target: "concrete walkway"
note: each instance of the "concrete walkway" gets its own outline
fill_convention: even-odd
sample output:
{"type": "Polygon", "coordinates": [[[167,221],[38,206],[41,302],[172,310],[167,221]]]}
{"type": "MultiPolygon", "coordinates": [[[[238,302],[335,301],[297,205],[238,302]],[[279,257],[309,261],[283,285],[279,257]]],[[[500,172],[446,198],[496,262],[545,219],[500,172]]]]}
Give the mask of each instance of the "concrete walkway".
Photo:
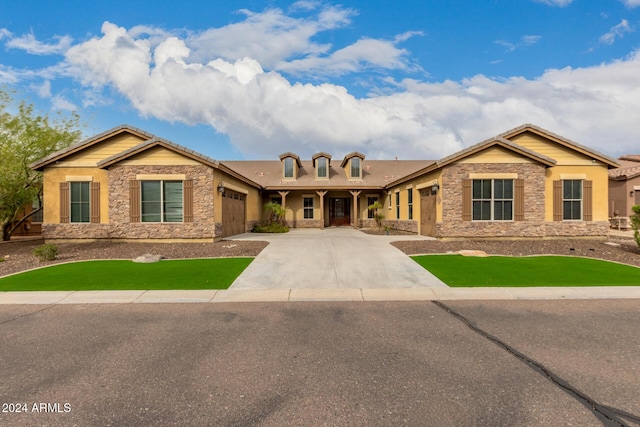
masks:
{"type": "Polygon", "coordinates": [[[444,283],[393,246],[388,242],[402,240],[423,240],[432,238],[417,235],[387,236],[370,235],[348,227],[341,228],[311,229],[292,229],[289,233],[279,234],[262,234],[248,233],[231,237],[232,240],[264,240],[270,243],[235,281],[231,286],[231,290],[250,289],[385,289],[432,287],[448,287],[444,283]]]}

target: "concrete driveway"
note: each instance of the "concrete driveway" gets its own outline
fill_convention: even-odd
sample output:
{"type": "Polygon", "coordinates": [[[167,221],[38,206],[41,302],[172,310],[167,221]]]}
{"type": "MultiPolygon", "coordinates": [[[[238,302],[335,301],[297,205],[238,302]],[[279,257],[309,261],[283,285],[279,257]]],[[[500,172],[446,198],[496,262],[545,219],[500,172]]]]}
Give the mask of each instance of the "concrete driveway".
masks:
{"type": "Polygon", "coordinates": [[[369,235],[348,227],[341,228],[311,229],[292,229],[289,233],[279,234],[265,234],[247,233],[231,237],[227,240],[262,240],[270,243],[235,281],[229,289],[374,289],[395,288],[446,287],[446,285],[403,253],[391,245],[391,241],[418,239],[431,239],[424,236],[387,236],[369,235]]]}

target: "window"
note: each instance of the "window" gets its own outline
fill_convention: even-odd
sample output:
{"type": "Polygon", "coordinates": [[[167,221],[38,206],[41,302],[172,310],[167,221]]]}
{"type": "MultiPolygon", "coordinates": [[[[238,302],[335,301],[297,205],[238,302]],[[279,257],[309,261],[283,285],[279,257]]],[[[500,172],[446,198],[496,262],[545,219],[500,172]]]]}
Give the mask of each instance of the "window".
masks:
{"type": "Polygon", "coordinates": [[[278,204],[278,205],[282,205],[282,197],[278,196],[271,196],[270,200],[272,204],[273,203],[278,204]]]}
{"type": "Polygon", "coordinates": [[[408,219],[411,220],[413,219],[413,198],[412,193],[413,195],[412,189],[408,189],[407,191],[408,197],[408,219]]]}
{"type": "Polygon", "coordinates": [[[327,178],[328,176],[327,163],[328,163],[327,159],[323,157],[319,157],[317,160],[317,177],[320,178],[327,178]]]}
{"type": "Polygon", "coordinates": [[[183,222],[183,185],[182,181],[141,181],[141,222],[183,222]]]}
{"type": "Polygon", "coordinates": [[[86,223],[90,222],[90,182],[70,182],[70,205],[71,209],[70,222],[82,223],[86,223]]]}
{"type": "Polygon", "coordinates": [[[361,178],[361,159],[357,157],[353,157],[351,160],[351,178],[353,179],[357,178],[361,178]]]}
{"type": "Polygon", "coordinates": [[[512,179],[474,179],[472,185],[472,219],[478,221],[508,221],[513,220],[514,183],[512,179]]]}
{"type": "Polygon", "coordinates": [[[303,215],[304,219],[313,219],[314,215],[314,197],[303,197],[303,211],[304,209],[303,215]]]}
{"type": "Polygon", "coordinates": [[[583,189],[582,180],[563,180],[563,220],[582,220],[582,197],[583,189]]]}
{"type": "Polygon", "coordinates": [[[31,222],[34,223],[42,223],[43,221],[43,211],[41,201],[37,199],[33,201],[32,206],[32,211],[38,211],[32,215],[31,218],[31,222]]]}
{"type": "Polygon", "coordinates": [[[395,193],[396,197],[396,219],[400,219],[400,192],[397,192],[395,193]]]}
{"type": "MultiPolygon", "coordinates": [[[[368,207],[378,202],[378,197],[372,196],[368,196],[367,199],[367,207],[368,207]]],[[[375,216],[377,212],[377,209],[368,209],[368,219],[375,219],[375,216]]]]}
{"type": "Polygon", "coordinates": [[[290,157],[288,157],[284,159],[284,177],[287,178],[294,178],[294,159],[290,157]]]}

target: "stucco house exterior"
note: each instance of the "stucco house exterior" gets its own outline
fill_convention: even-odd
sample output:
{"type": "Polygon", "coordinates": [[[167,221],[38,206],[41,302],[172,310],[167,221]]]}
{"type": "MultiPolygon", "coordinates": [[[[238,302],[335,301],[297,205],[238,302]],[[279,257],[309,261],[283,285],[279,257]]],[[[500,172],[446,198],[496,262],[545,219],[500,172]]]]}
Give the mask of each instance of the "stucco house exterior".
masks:
{"type": "Polygon", "coordinates": [[[606,236],[608,228],[608,170],[620,166],[614,159],[536,126],[526,124],[439,160],[369,160],[364,153],[354,152],[335,160],[330,153],[320,152],[305,160],[291,152],[282,153],[278,159],[257,161],[218,161],[136,128],[122,125],[62,150],[31,165],[44,174],[44,203],[43,232],[46,239],[116,239],[213,240],[247,231],[261,219],[263,205],[273,200],[285,208],[285,219],[290,227],[375,226],[374,213],[366,208],[377,201],[383,204],[384,223],[389,227],[441,238],[521,238],[606,236]]]}
{"type": "Polygon", "coordinates": [[[624,155],[617,160],[621,167],[609,170],[609,214],[612,219],[612,226],[622,228],[630,228],[629,216],[633,214],[632,209],[633,205],[640,205],[640,155],[624,155]]]}

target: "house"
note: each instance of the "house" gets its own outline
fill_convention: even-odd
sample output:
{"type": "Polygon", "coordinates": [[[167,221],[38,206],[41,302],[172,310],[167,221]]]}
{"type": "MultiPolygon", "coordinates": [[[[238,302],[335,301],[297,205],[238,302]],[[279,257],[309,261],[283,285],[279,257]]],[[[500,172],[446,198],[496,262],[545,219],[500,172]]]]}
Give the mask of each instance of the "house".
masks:
{"type": "Polygon", "coordinates": [[[123,125],[64,149],[36,162],[32,167],[44,173],[44,207],[43,230],[46,239],[118,239],[211,240],[244,232],[261,219],[263,205],[271,200],[285,207],[285,221],[292,227],[321,228],[331,226],[369,227],[375,225],[375,213],[367,208],[376,201],[382,202],[385,226],[440,238],[520,238],[606,236],[608,228],[608,170],[619,166],[615,160],[534,125],[523,125],[439,160],[369,160],[364,153],[352,152],[340,159],[321,151],[305,161],[293,152],[284,152],[277,160],[245,161],[218,161],[136,128],[123,125]]]}
{"type": "Polygon", "coordinates": [[[621,167],[609,170],[609,215],[612,219],[612,226],[619,228],[631,228],[628,219],[633,213],[632,208],[635,205],[640,205],[640,155],[624,155],[617,160],[621,167]]]}

